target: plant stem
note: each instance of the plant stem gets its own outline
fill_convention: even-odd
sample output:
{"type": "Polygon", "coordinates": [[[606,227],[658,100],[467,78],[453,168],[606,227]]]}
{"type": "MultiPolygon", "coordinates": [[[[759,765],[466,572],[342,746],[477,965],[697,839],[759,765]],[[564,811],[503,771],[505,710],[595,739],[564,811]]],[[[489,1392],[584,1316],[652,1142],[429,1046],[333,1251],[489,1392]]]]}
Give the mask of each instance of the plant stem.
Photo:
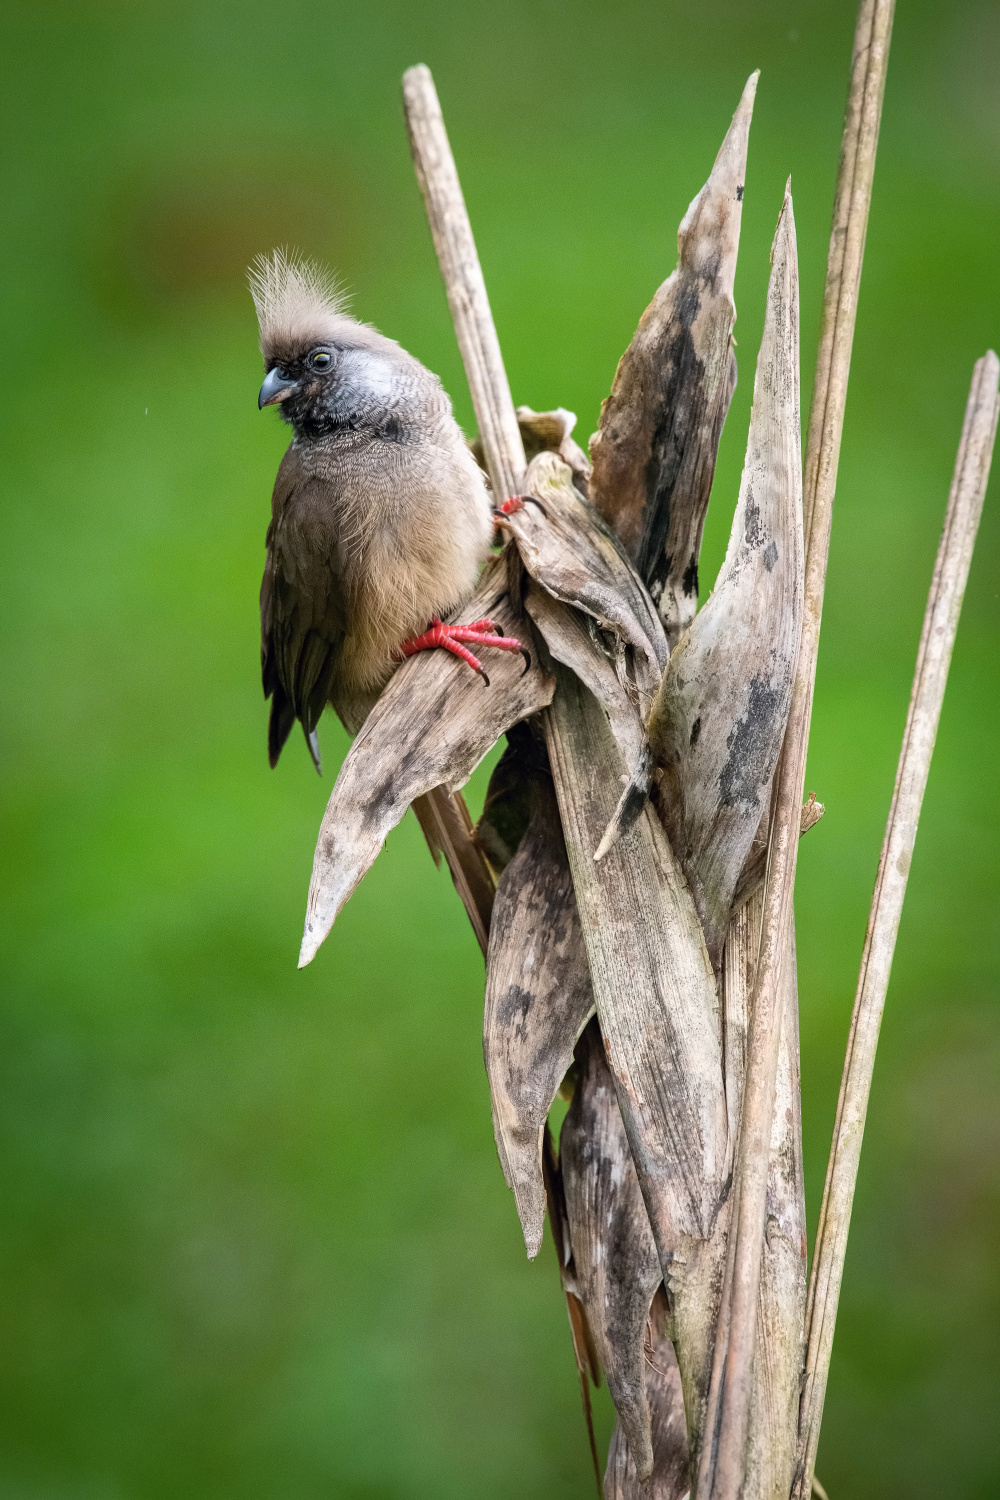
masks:
{"type": "Polygon", "coordinates": [[[431,72],[422,64],[410,68],[403,74],[403,100],[412,158],[423,197],[466,372],[485,457],[497,502],[516,494],[525,466],[524,450],[473,235],[431,72]]]}
{"type": "Polygon", "coordinates": [[[721,1377],[721,1408],[713,1454],[713,1433],[707,1433],[699,1489],[714,1500],[738,1500],[743,1474],[755,1347],[760,1260],[766,1204],[767,1169],[780,1033],[780,967],[789,957],[799,811],[802,797],[835,489],[857,305],[895,0],[861,0],[855,37],[851,79],[836,190],[821,333],[805,467],[804,518],[806,547],[804,619],[791,709],[773,797],[765,903],[751,1013],[746,1082],[734,1188],[732,1278],[724,1293],[716,1340],[725,1351],[721,1377]]]}
{"type": "Polygon", "coordinates": [[[930,765],[958,621],[986,489],[998,419],[1000,362],[991,350],[975,366],[944,526],[928,600],[894,790],[876,880],[849,1037],[807,1302],[807,1360],[800,1415],[798,1496],[809,1496],[817,1449],[849,1229],[877,1043],[920,811],[930,765]]]}

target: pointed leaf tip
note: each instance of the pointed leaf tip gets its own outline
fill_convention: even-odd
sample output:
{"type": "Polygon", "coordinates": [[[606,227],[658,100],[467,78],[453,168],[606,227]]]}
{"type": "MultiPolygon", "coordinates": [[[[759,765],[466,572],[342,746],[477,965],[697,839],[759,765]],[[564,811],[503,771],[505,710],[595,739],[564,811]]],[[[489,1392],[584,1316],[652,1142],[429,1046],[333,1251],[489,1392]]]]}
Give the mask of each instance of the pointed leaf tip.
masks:
{"type": "Polygon", "coordinates": [[[773,268],[779,243],[784,235],[790,237],[793,255],[797,257],[793,200],[791,189],[791,175],[786,181],[782,205],[776,225],[770,253],[770,263],[773,268]]]}

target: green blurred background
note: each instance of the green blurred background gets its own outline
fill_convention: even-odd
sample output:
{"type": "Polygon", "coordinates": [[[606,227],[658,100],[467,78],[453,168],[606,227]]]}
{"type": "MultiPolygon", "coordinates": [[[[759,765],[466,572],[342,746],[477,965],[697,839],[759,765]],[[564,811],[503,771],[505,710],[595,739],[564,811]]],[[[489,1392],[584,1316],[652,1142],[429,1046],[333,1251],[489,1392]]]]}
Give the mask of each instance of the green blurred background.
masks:
{"type": "MultiPolygon", "coordinates": [[[[676,223],[706,176],[748,72],[761,66],[737,285],[741,381],[723,440],[702,575],[710,581],[722,557],[741,467],[773,227],[790,170],[801,254],[804,400],[811,378],[854,13],[852,0],[639,4],[253,4],[37,3],[0,7],[3,357],[3,1035],[0,1044],[0,1493],[15,1500],[281,1500],[584,1496],[592,1492],[569,1337],[550,1242],[529,1266],[494,1150],[480,1047],[482,963],[458,902],[408,816],[308,971],[295,970],[314,837],[345,736],[324,720],[327,775],[318,781],[299,738],[269,773],[258,670],[257,593],[270,491],[284,430],[255,404],[261,369],[243,271],[253,252],[288,242],[332,262],[353,290],[356,308],[441,373],[468,428],[471,408],[403,135],[398,78],[416,60],[435,70],[517,401],[576,409],[585,439],[641,310],[674,263],[676,223]]],[[[1000,7],[903,0],[897,17],[840,475],[808,783],[829,811],[802,849],[799,889],[804,1110],[810,1225],[815,1224],[850,1006],[922,616],[973,360],[1000,337],[1000,7]]],[[[1000,1396],[1000,1064],[997,775],[1000,515],[996,481],[985,512],[920,832],[877,1068],[818,1468],[836,1497],[985,1497],[1000,1494],[995,1415],[1000,1396]]],[[[596,1412],[603,1446],[612,1420],[603,1391],[596,1412]]]]}

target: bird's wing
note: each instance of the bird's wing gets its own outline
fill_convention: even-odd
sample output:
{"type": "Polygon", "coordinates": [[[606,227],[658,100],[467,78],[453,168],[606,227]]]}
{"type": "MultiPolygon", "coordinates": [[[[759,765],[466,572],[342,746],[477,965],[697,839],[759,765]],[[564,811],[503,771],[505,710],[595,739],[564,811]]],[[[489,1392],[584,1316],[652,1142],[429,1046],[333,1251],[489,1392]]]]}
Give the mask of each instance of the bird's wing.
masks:
{"type": "Polygon", "coordinates": [[[304,473],[298,453],[291,447],[282,461],[275,484],[261,592],[262,674],[265,697],[273,698],[269,731],[269,761],[274,766],[295,720],[299,719],[319,770],[315,731],[333,682],[346,631],[346,597],[333,514],[335,499],[327,482],[304,473]]]}

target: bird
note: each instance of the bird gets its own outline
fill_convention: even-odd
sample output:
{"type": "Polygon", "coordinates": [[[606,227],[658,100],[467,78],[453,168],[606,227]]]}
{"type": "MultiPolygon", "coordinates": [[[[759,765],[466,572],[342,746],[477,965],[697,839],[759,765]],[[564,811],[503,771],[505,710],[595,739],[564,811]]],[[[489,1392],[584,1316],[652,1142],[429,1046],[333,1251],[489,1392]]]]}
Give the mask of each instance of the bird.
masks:
{"type": "Polygon", "coordinates": [[[354,734],[401,660],[421,649],[448,649],[490,683],[473,647],[526,652],[518,640],[503,636],[488,619],[457,627],[443,620],[470,597],[495,539],[495,512],[486,479],[469,449],[439,378],[395,341],[349,315],[344,296],[335,280],[317,263],[278,250],[253,262],[249,280],[258,321],[265,373],[257,408],[276,407],[294,434],[275,478],[260,597],[262,678],[265,697],[271,699],[267,752],[272,769],[298,719],[317,770],[322,771],[316,724],[328,702],[354,734]]]}

